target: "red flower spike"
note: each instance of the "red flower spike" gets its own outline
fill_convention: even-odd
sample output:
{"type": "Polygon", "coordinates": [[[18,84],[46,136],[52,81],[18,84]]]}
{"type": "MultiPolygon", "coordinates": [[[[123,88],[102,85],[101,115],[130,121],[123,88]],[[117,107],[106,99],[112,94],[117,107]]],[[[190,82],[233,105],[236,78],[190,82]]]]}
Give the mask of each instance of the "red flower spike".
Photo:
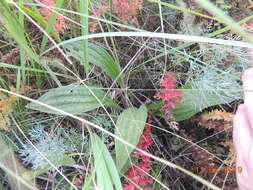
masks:
{"type": "Polygon", "coordinates": [[[112,0],[112,4],[113,10],[116,14],[119,19],[125,23],[130,23],[138,25],[138,21],[136,17],[138,13],[138,11],[142,8],[143,2],[143,0],[112,0]]]}
{"type": "MultiPolygon", "coordinates": [[[[127,180],[127,184],[124,185],[124,190],[137,190],[141,189],[139,187],[143,188],[145,190],[153,190],[150,188],[145,187],[153,182],[153,179],[149,176],[149,172],[151,171],[153,163],[150,161],[151,159],[150,157],[143,154],[139,152],[137,152],[133,155],[138,158],[139,158],[139,164],[132,166],[126,173],[127,180]]],[[[149,124],[153,121],[149,120],[147,125],[145,126],[144,131],[137,146],[139,148],[147,152],[149,147],[153,145],[153,140],[151,136],[151,127],[149,124]]]]}
{"type": "Polygon", "coordinates": [[[170,114],[172,110],[173,109],[179,106],[180,104],[180,103],[176,101],[182,99],[183,91],[175,90],[174,90],[176,87],[176,83],[177,81],[173,74],[168,73],[163,79],[162,79],[160,83],[162,87],[162,91],[157,93],[154,97],[157,99],[161,99],[165,101],[165,105],[164,105],[163,109],[166,113],[170,114]]]}
{"type": "MultiPolygon", "coordinates": [[[[56,16],[56,21],[54,23],[53,27],[56,32],[62,33],[66,30],[70,28],[68,26],[65,22],[65,20],[63,16],[59,15],[56,16]]],[[[53,13],[52,10],[46,7],[41,7],[39,10],[43,18],[44,18],[48,23],[53,13]]],[[[53,0],[41,0],[41,3],[47,6],[51,7],[55,7],[56,5],[55,1],[53,0]]]]}

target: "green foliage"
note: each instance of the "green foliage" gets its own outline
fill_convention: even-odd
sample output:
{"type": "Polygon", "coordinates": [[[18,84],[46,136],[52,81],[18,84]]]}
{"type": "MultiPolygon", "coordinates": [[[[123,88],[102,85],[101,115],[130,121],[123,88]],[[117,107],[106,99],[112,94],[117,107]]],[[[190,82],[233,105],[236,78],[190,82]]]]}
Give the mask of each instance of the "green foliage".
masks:
{"type": "MultiPolygon", "coordinates": [[[[52,32],[53,34],[54,29],[53,28],[54,22],[55,24],[57,14],[55,13],[53,13],[50,18],[49,23],[48,21],[47,27],[45,31],[46,31],[46,33],[50,35],[52,32]]],[[[48,39],[48,37],[44,34],[41,44],[40,52],[43,52],[45,49],[48,39]]],[[[61,7],[64,2],[64,0],[57,0],[56,3],[56,7],[61,7]]],[[[60,39],[57,33],[55,33],[55,37],[56,36],[58,41],[60,41],[60,39]]]]}
{"type": "MultiPolygon", "coordinates": [[[[180,108],[173,110],[176,121],[187,119],[211,106],[228,104],[243,97],[239,76],[250,65],[248,59],[238,56],[246,53],[248,49],[232,48],[236,46],[251,48],[253,46],[240,40],[236,41],[224,40],[229,34],[238,35],[228,31],[232,28],[244,37],[249,36],[223,12],[234,6],[225,0],[212,1],[222,9],[222,11],[207,0],[196,0],[218,18],[201,13],[203,9],[191,1],[176,0],[168,2],[157,0],[149,0],[135,22],[141,24],[141,29],[124,25],[115,22],[111,11],[115,12],[111,1],[95,1],[96,6],[93,10],[89,1],[72,1],[56,0],[56,9],[69,16],[70,29],[59,35],[51,29],[56,19],[55,13],[47,23],[39,13],[40,5],[32,0],[28,0],[24,6],[24,0],[14,1],[0,0],[0,21],[8,32],[1,34],[0,55],[9,54],[10,50],[18,45],[17,49],[21,53],[16,57],[21,61],[14,64],[8,62],[0,64],[0,68],[8,71],[0,79],[0,83],[6,87],[14,84],[17,89],[28,86],[25,96],[30,95],[30,90],[39,89],[31,83],[38,83],[45,84],[41,90],[49,90],[37,100],[71,114],[81,114],[91,111],[88,118],[95,118],[92,122],[110,133],[113,129],[117,136],[126,142],[137,146],[147,119],[147,108],[158,112],[149,112],[166,119],[163,107],[164,101],[158,101],[139,108],[131,107],[123,111],[117,121],[115,130],[111,121],[105,117],[101,116],[96,109],[105,106],[112,108],[105,114],[117,115],[119,105],[100,88],[77,84],[68,86],[61,85],[68,84],[77,79],[67,73],[73,69],[76,73],[75,77],[82,76],[85,71],[87,84],[94,84],[93,73],[104,72],[106,79],[99,77],[94,78],[106,88],[112,85],[107,79],[111,80],[122,88],[108,89],[114,90],[117,101],[123,106],[136,105],[133,99],[139,102],[148,102],[153,100],[153,94],[147,88],[156,88],[156,80],[166,72],[170,71],[180,75],[184,93],[180,108]],[[71,66],[57,60],[62,58],[55,51],[51,51],[54,47],[45,51],[45,47],[49,44],[46,36],[28,20],[23,11],[48,32],[70,59],[76,59],[71,66]],[[101,20],[104,33],[88,34],[89,24],[88,16],[92,14],[98,16],[102,5],[109,5],[110,10],[106,8],[106,16],[101,20]],[[137,89],[138,85],[133,85],[132,80],[136,72],[131,75],[127,71],[132,71],[143,67],[147,74],[140,83],[149,83],[150,77],[154,83],[137,89]],[[213,32],[202,38],[203,31],[200,26],[211,21],[225,24],[229,26],[219,30],[212,26],[213,32]],[[45,76],[50,78],[59,87],[52,89],[45,82],[45,76]],[[110,37],[111,41],[106,42],[106,46],[112,46],[114,57],[112,57],[104,44],[103,39],[110,37]],[[119,60],[129,64],[122,70],[119,64],[119,60]],[[145,31],[151,29],[160,28],[163,33],[145,31]],[[141,88],[143,92],[126,93],[128,90],[139,91],[141,88]],[[206,43],[221,44],[209,47],[206,43]],[[164,62],[159,58],[169,55],[164,62]],[[85,68],[79,74],[80,65],[85,68]],[[98,37],[101,45],[95,44],[98,37]],[[175,42],[175,40],[183,41],[187,43],[175,42]],[[38,77],[40,72],[46,74],[38,77]],[[220,34],[218,39],[212,38],[220,34]],[[147,65],[151,61],[156,63],[147,65]],[[36,51],[43,54],[39,56],[36,51]]],[[[134,148],[130,148],[119,140],[115,140],[115,150],[112,150],[113,141],[109,135],[96,129],[96,133],[106,138],[108,142],[93,134],[88,135],[82,127],[82,134],[76,133],[70,129],[59,129],[52,133],[47,132],[42,125],[35,126],[27,135],[26,123],[32,122],[37,123],[34,119],[43,120],[48,114],[33,112],[32,118],[28,118],[29,112],[21,106],[23,102],[19,105],[23,116],[17,117],[17,113],[13,112],[14,117],[9,123],[11,131],[8,136],[13,136],[21,142],[19,135],[11,126],[16,120],[21,127],[22,132],[29,137],[33,145],[26,141],[20,150],[17,148],[24,163],[36,170],[35,175],[51,170],[50,161],[57,167],[75,164],[70,171],[62,167],[64,175],[56,175],[52,180],[54,189],[71,189],[72,183],[82,189],[123,189],[119,178],[128,168],[134,148]],[[85,151],[93,152],[94,167],[90,167],[88,158],[90,154],[85,151]],[[73,152],[83,166],[80,166],[67,154],[73,152]],[[82,168],[88,164],[86,171],[73,168],[82,168]],[[115,154],[115,162],[109,151],[115,154]],[[91,142],[90,149],[87,142],[89,138],[91,142]]],[[[59,122],[73,126],[76,122],[63,119],[60,113],[31,102],[26,108],[59,115],[54,117],[58,126],[59,122]]],[[[165,153],[161,152],[165,159],[155,159],[156,161],[180,170],[213,189],[213,185],[181,167],[166,161],[165,153]]],[[[157,180],[163,180],[163,175],[160,176],[160,167],[156,171],[153,167],[151,173],[157,180]]],[[[180,151],[184,146],[176,146],[170,139],[169,144],[175,152],[180,151]]],[[[3,155],[0,167],[6,171],[6,162],[3,155]]],[[[243,20],[240,24],[250,20],[253,15],[243,20]]],[[[11,153],[12,159],[9,165],[16,162],[11,153]]],[[[156,189],[164,188],[163,184],[159,187],[152,187],[156,189]]],[[[135,6],[130,14],[134,14],[135,6]]],[[[175,133],[175,140],[179,139],[175,133]]],[[[14,169],[8,166],[10,171],[14,169]]]]}
{"type": "Polygon", "coordinates": [[[212,1],[206,0],[196,0],[196,2],[200,4],[203,7],[209,11],[219,19],[223,23],[231,27],[233,30],[238,32],[239,34],[247,39],[248,39],[248,41],[252,42],[252,40],[248,33],[244,31],[242,27],[241,27],[236,23],[234,22],[232,18],[225,13],[224,12],[224,11],[220,9],[211,2],[212,1]]]}
{"type": "MultiPolygon", "coordinates": [[[[40,101],[46,104],[62,110],[69,113],[74,114],[79,114],[90,111],[99,107],[102,105],[108,106],[112,107],[117,108],[118,106],[115,102],[104,93],[101,89],[93,87],[87,87],[83,85],[68,85],[70,86],[65,86],[49,90],[50,91],[46,93],[37,100],[40,101]],[[90,92],[91,90],[94,94],[94,95],[90,92]]],[[[26,106],[26,107],[32,109],[48,113],[57,114],[61,114],[58,112],[53,110],[37,104],[35,103],[31,103],[26,106]]]]}
{"type": "Polygon", "coordinates": [[[17,18],[14,12],[14,11],[11,10],[11,6],[5,1],[0,1],[1,8],[0,15],[4,20],[4,26],[15,40],[17,41],[20,47],[24,49],[29,56],[34,60],[38,62],[39,62],[39,58],[37,54],[29,47],[26,39],[25,32],[24,28],[21,27],[17,20],[17,18]]]}
{"type": "MultiPolygon", "coordinates": [[[[93,64],[101,68],[111,79],[116,80],[117,83],[121,85],[123,84],[123,80],[121,76],[120,75],[121,69],[119,65],[104,48],[93,43],[89,43],[88,46],[88,61],[93,64]]],[[[83,47],[84,49],[82,42],[78,41],[74,42],[70,42],[62,46],[68,50],[68,55],[79,59],[77,60],[82,61],[83,55],[83,47]]]]}
{"type": "Polygon", "coordinates": [[[106,147],[98,136],[92,134],[91,139],[91,149],[93,153],[96,176],[96,185],[99,189],[114,190],[114,189],[119,190],[123,190],[118,171],[112,158],[109,152],[106,147]]]}
{"type": "Polygon", "coordinates": [[[224,1],[226,0],[217,0],[216,3],[221,9],[226,10],[233,8],[233,6],[232,5],[227,3],[227,2],[224,1]]]}
{"type": "Polygon", "coordinates": [[[44,126],[40,125],[38,125],[32,128],[32,129],[29,133],[30,139],[34,144],[34,145],[40,152],[40,153],[28,142],[24,143],[19,151],[20,156],[22,159],[24,164],[31,164],[34,170],[38,170],[51,169],[51,167],[45,158],[41,157],[43,155],[57,167],[64,165],[74,164],[74,160],[66,155],[67,151],[68,152],[74,151],[74,147],[69,143],[68,139],[65,138],[60,135],[59,131],[55,134],[50,134],[44,130],[44,126]]]}
{"type": "Polygon", "coordinates": [[[242,97],[242,92],[239,91],[231,93],[229,89],[224,90],[215,88],[216,89],[210,88],[214,84],[220,84],[225,86],[227,84],[238,85],[240,89],[240,87],[238,83],[228,83],[219,83],[221,81],[215,81],[218,82],[218,83],[212,82],[206,83],[205,76],[203,76],[203,78],[199,81],[195,81],[195,83],[190,83],[183,87],[184,91],[183,99],[182,99],[180,107],[173,110],[173,114],[176,121],[179,121],[187,119],[200,112],[204,109],[213,106],[217,105],[228,104],[235,100],[241,99],[242,97]],[[208,86],[208,88],[200,88],[204,86],[208,86]],[[221,91],[218,94],[217,91],[221,91]],[[229,91],[230,93],[225,93],[229,91]]]}
{"type": "MultiPolygon", "coordinates": [[[[193,56],[187,55],[187,61],[189,62],[188,77],[186,80],[186,83],[182,88],[184,92],[183,98],[181,101],[181,106],[173,111],[175,119],[178,121],[184,120],[189,118],[206,108],[212,106],[225,104],[228,105],[235,100],[239,100],[243,98],[242,93],[242,87],[239,82],[241,73],[246,69],[251,66],[251,61],[250,56],[245,48],[234,47],[228,48],[221,47],[214,45],[203,45],[200,50],[192,51],[193,56]],[[206,60],[204,62],[199,60],[206,60]]],[[[182,58],[181,60],[176,56],[174,56],[174,62],[178,62],[177,65],[182,64],[182,58]]]]}
{"type": "Polygon", "coordinates": [[[112,122],[109,120],[104,116],[98,116],[93,120],[91,122],[99,126],[102,126],[106,128],[107,129],[108,129],[112,126],[112,122]]]}
{"type": "Polygon", "coordinates": [[[197,78],[190,81],[183,87],[184,93],[181,103],[180,107],[175,109],[173,113],[176,120],[179,121],[187,119],[206,108],[216,105],[228,104],[235,100],[242,99],[242,89],[241,85],[237,82],[238,78],[232,78],[229,74],[231,73],[223,73],[215,72],[214,69],[208,68],[207,67],[206,71],[197,78]]]}
{"type": "MultiPolygon", "coordinates": [[[[138,109],[133,107],[124,110],[118,118],[116,125],[115,134],[116,135],[127,142],[135,146],[139,143],[140,136],[142,135],[144,127],[146,123],[147,117],[147,110],[145,106],[143,106],[138,109]]],[[[118,140],[115,140],[116,160],[118,171],[125,173],[121,170],[126,170],[128,166],[124,167],[127,163],[133,150],[134,149],[126,145],[118,140]]]]}
{"type": "Polygon", "coordinates": [[[214,18],[204,14],[198,13],[200,12],[192,11],[192,10],[177,6],[176,6],[172,4],[166,3],[168,2],[163,2],[159,0],[147,0],[152,3],[157,3],[163,6],[169,7],[173,9],[179,10],[183,12],[191,13],[191,14],[199,16],[205,18],[210,19],[217,20],[219,19],[214,18]]]}
{"type": "MultiPolygon", "coordinates": [[[[80,13],[81,13],[85,14],[81,16],[82,34],[84,36],[89,34],[89,17],[88,19],[89,11],[89,1],[80,1],[80,13]]],[[[87,39],[83,41],[82,48],[83,49],[82,60],[83,65],[86,72],[87,77],[89,72],[90,72],[89,58],[89,54],[88,45],[89,47],[88,39],[87,39]]]]}
{"type": "MultiPolygon", "coordinates": [[[[45,28],[49,28],[49,25],[39,13],[39,12],[37,13],[31,9],[25,8],[27,7],[22,7],[22,10],[31,17],[35,20],[41,25],[45,28]]],[[[60,41],[59,35],[54,31],[48,31],[58,40],[56,41],[60,41]]]]}

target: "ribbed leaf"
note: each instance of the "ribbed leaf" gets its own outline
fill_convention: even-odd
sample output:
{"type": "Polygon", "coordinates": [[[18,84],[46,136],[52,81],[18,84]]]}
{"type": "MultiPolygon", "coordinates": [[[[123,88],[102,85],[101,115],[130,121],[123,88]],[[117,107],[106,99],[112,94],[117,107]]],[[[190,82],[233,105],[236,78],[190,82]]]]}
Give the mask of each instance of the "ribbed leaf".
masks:
{"type": "Polygon", "coordinates": [[[204,96],[207,101],[206,101],[201,104],[199,103],[200,99],[200,91],[196,90],[191,90],[191,86],[189,84],[182,88],[185,89],[184,92],[182,100],[180,102],[180,107],[177,108],[173,110],[173,115],[176,121],[180,121],[185,120],[191,117],[200,112],[204,109],[213,106],[217,105],[226,104],[235,100],[233,97],[225,96],[224,95],[221,99],[220,96],[214,93],[210,93],[210,91],[206,90],[201,91],[202,95],[201,94],[202,98],[204,96]]]}
{"type": "MultiPolygon", "coordinates": [[[[116,78],[118,78],[117,81],[118,84],[123,84],[123,80],[122,77],[118,77],[120,73],[121,69],[119,65],[118,65],[107,51],[103,48],[99,46],[92,43],[89,43],[88,46],[88,58],[89,62],[101,68],[111,79],[116,80],[116,78]]],[[[79,41],[75,41],[77,42],[73,42],[63,45],[63,47],[64,47],[68,50],[70,55],[74,57],[79,59],[81,62],[83,55],[83,44],[79,41]]]]}
{"type": "MultiPolygon", "coordinates": [[[[143,106],[138,109],[133,107],[131,108],[126,109],[118,118],[115,131],[115,134],[124,140],[131,144],[136,146],[139,142],[140,136],[142,135],[144,127],[146,123],[147,117],[147,110],[145,106],[143,106]]],[[[118,170],[119,171],[121,171],[124,167],[126,165],[133,150],[133,148],[129,147],[123,143],[117,140],[115,141],[116,157],[116,162],[118,170]]]]}
{"type": "Polygon", "coordinates": [[[91,138],[91,146],[94,158],[94,162],[96,175],[96,181],[98,189],[111,190],[115,190],[113,189],[119,190],[123,190],[118,171],[112,158],[109,152],[106,147],[103,143],[101,139],[96,135],[92,135],[91,138]]]}
{"type": "MultiPolygon", "coordinates": [[[[101,89],[93,87],[88,87],[88,88],[83,85],[76,86],[72,85],[68,86],[65,86],[49,90],[48,92],[41,96],[38,100],[44,103],[72,114],[80,114],[97,108],[101,106],[101,105],[98,100],[96,100],[99,99],[102,103],[103,105],[113,107],[118,107],[118,105],[101,90],[101,89]],[[97,99],[94,96],[90,91],[91,90],[97,98],[97,99]]],[[[60,115],[60,113],[35,103],[30,103],[25,107],[47,113],[58,114],[60,115]]]]}

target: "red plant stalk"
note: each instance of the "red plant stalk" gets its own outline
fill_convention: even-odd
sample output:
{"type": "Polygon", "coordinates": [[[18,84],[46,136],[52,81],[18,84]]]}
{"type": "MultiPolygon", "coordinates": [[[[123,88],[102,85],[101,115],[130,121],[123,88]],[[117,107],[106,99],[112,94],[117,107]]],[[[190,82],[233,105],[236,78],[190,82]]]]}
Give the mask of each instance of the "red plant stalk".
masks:
{"type": "MultiPolygon", "coordinates": [[[[153,181],[153,180],[149,175],[150,172],[152,168],[153,163],[151,162],[151,158],[139,152],[137,152],[133,154],[139,160],[138,164],[131,167],[130,167],[126,173],[126,178],[127,182],[124,186],[124,190],[139,190],[141,186],[142,190],[151,190],[153,189],[146,186],[150,185],[153,181]]],[[[137,146],[139,148],[147,152],[148,152],[148,148],[154,144],[153,140],[151,136],[151,128],[150,124],[153,121],[149,120],[147,125],[145,126],[144,131],[137,146]]]]}
{"type": "Polygon", "coordinates": [[[175,90],[176,86],[177,86],[176,83],[177,81],[175,77],[172,73],[168,73],[161,81],[160,83],[162,87],[162,91],[158,92],[154,97],[157,99],[161,99],[164,100],[164,105],[162,109],[171,119],[172,115],[172,110],[180,105],[181,104],[177,101],[181,99],[182,99],[183,91],[177,90],[175,90]]]}
{"type": "MultiPolygon", "coordinates": [[[[61,33],[62,33],[66,30],[70,28],[68,26],[65,22],[65,20],[63,16],[59,15],[56,16],[56,21],[54,23],[53,28],[56,32],[61,33]]],[[[39,10],[43,18],[48,22],[50,21],[50,17],[53,15],[53,11],[50,9],[46,7],[41,7],[39,10]]],[[[55,7],[56,5],[55,1],[53,0],[41,0],[41,3],[47,6],[51,7],[55,7]]]]}

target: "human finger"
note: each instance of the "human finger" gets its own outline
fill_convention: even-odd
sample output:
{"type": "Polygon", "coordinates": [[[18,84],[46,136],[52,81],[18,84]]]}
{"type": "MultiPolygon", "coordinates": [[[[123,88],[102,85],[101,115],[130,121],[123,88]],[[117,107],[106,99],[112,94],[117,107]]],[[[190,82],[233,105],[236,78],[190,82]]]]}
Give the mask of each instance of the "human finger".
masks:
{"type": "Polygon", "coordinates": [[[241,104],[238,108],[236,114],[234,118],[233,129],[233,139],[235,148],[237,153],[239,153],[239,155],[237,154],[240,158],[240,153],[244,152],[243,151],[243,150],[247,150],[247,147],[249,147],[252,140],[252,133],[251,129],[246,113],[246,108],[244,104],[241,104]]]}
{"type": "Polygon", "coordinates": [[[246,70],[243,75],[242,78],[243,83],[244,97],[244,102],[246,114],[248,118],[249,124],[250,122],[251,129],[253,132],[253,68],[249,68],[251,69],[246,70]]]}

